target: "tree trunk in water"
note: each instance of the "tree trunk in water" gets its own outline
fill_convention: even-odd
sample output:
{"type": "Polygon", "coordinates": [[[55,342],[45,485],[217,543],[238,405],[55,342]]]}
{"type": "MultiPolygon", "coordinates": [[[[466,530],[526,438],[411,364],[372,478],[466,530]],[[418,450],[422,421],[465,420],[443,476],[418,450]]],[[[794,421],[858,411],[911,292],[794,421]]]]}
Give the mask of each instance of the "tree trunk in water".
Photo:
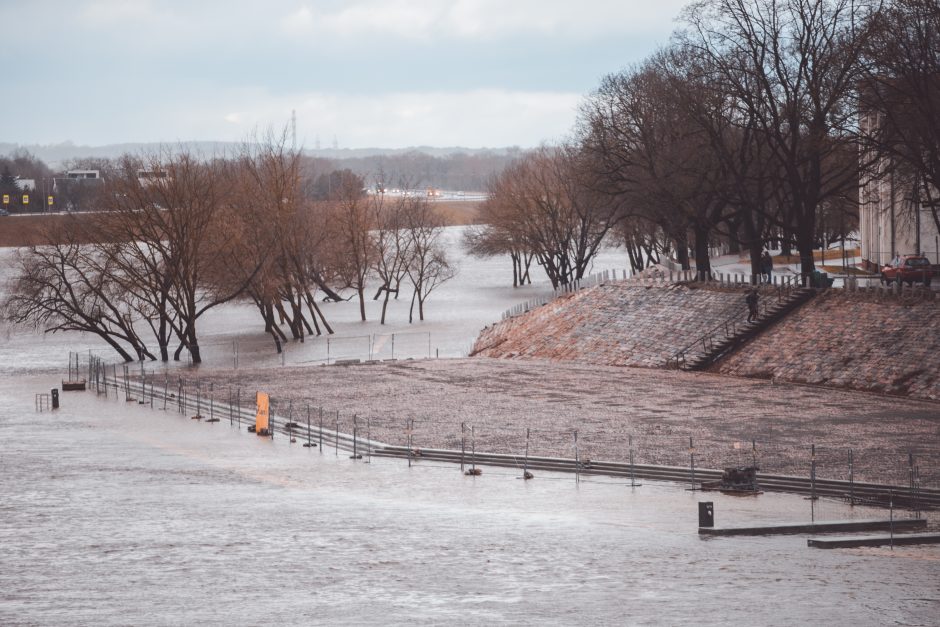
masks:
{"type": "Polygon", "coordinates": [[[513,287],[515,288],[519,286],[519,277],[520,267],[519,258],[518,254],[514,253],[509,253],[512,261],[513,275],[513,287]]]}
{"type": "Polygon", "coordinates": [[[530,267],[533,257],[527,253],[523,253],[524,262],[523,275],[521,281],[523,285],[527,283],[531,285],[530,267]]]}
{"type": "Polygon", "coordinates": [[[385,296],[382,307],[381,317],[380,324],[384,326],[386,319],[386,315],[387,307],[389,300],[390,290],[385,290],[385,296]]]}
{"type": "Polygon", "coordinates": [[[308,289],[306,292],[306,301],[311,312],[311,316],[317,329],[317,335],[321,335],[320,329],[317,323],[317,317],[319,316],[328,334],[332,334],[333,332],[319,308],[313,296],[308,289]]]}
{"type": "Polygon", "coordinates": [[[159,332],[160,350],[161,361],[165,362],[169,362],[169,356],[168,343],[169,339],[167,329],[167,321],[165,316],[161,315],[160,320],[159,332]]]}
{"type": "Polygon", "coordinates": [[[201,364],[201,354],[196,335],[195,330],[193,325],[189,325],[187,332],[188,348],[190,352],[193,364],[201,364]]]}
{"type": "Polygon", "coordinates": [[[265,323],[265,332],[271,333],[274,325],[274,319],[273,306],[270,301],[271,300],[266,300],[263,306],[263,310],[265,323]]]}
{"type": "Polygon", "coordinates": [[[409,311],[409,324],[413,323],[413,316],[414,306],[417,295],[417,287],[413,293],[413,294],[409,311]]]}
{"type": "Polygon", "coordinates": [[[366,322],[366,316],[364,298],[364,286],[360,283],[357,289],[359,301],[361,321],[366,322]]]}
{"type": "Polygon", "coordinates": [[[274,306],[278,314],[279,324],[282,324],[286,322],[293,338],[297,339],[298,335],[295,321],[288,316],[281,302],[278,300],[274,306]]]}
{"type": "Polygon", "coordinates": [[[319,275],[315,275],[313,278],[318,288],[326,294],[326,299],[335,302],[342,302],[344,299],[327,285],[325,281],[319,275]]]}
{"type": "Polygon", "coordinates": [[[118,353],[125,362],[130,362],[134,361],[133,357],[119,344],[112,338],[108,334],[97,333],[103,339],[118,353]]]}

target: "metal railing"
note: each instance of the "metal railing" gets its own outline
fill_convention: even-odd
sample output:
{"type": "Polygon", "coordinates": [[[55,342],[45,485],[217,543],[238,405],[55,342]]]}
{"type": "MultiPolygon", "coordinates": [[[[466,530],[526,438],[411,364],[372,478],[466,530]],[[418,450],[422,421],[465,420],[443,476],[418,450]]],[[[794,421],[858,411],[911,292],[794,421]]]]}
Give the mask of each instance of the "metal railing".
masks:
{"type": "MultiPolygon", "coordinates": [[[[683,364],[687,364],[687,355],[701,344],[703,355],[707,355],[715,350],[716,340],[720,338],[725,340],[737,337],[742,330],[747,328],[748,322],[741,322],[741,313],[737,313],[720,322],[688,345],[676,351],[667,361],[667,368],[675,362],[675,368],[680,369],[683,364]]],[[[763,298],[758,301],[758,316],[768,320],[771,314],[771,308],[776,307],[779,303],[789,301],[796,290],[800,287],[795,277],[782,277],[780,282],[773,285],[773,293],[777,297],[771,299],[763,298]]]]}
{"type": "MultiPolygon", "coordinates": [[[[617,280],[617,270],[605,270],[571,282],[556,288],[549,294],[530,299],[507,309],[501,315],[501,321],[515,317],[542,306],[556,299],[562,295],[572,293],[613,280],[617,280]]],[[[623,269],[623,278],[627,279],[627,271],[623,269]]]]}

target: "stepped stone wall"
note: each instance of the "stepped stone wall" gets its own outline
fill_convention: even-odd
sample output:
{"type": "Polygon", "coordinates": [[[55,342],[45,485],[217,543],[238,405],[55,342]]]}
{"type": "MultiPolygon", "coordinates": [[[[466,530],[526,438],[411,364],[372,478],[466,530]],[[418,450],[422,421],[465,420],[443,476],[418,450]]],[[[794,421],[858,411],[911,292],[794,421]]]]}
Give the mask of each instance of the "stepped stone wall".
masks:
{"type": "Polygon", "coordinates": [[[638,285],[629,281],[604,284],[564,296],[522,315],[502,321],[483,330],[474,345],[472,355],[501,358],[528,357],[608,365],[662,368],[676,351],[686,347],[722,321],[739,314],[742,321],[747,317],[743,290],[680,284],[638,285]]]}
{"type": "Polygon", "coordinates": [[[940,400],[940,307],[937,300],[862,292],[831,290],[815,298],[714,366],[712,372],[752,377],[773,378],[791,382],[816,384],[940,400]]]}
{"type": "MultiPolygon", "coordinates": [[[[753,338],[710,368],[713,373],[820,385],[940,400],[940,303],[933,294],[906,290],[900,295],[883,290],[826,290],[753,338]]],[[[602,365],[664,368],[676,350],[684,348],[726,319],[739,315],[745,319],[744,289],[680,284],[639,285],[630,281],[605,284],[562,297],[522,315],[492,325],[481,332],[471,354],[496,358],[537,358],[602,365]]]]}

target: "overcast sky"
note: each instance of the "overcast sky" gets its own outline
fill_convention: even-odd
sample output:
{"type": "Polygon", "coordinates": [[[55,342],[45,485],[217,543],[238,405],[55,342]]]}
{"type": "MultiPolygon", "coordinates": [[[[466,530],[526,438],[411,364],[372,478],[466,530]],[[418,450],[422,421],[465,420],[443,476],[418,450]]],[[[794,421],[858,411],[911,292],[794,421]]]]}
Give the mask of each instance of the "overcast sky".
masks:
{"type": "Polygon", "coordinates": [[[572,126],[578,101],[605,75],[639,60],[667,41],[684,0],[286,0],[246,1],[106,0],[86,1],[0,0],[0,23],[4,24],[0,53],[3,70],[0,142],[101,144],[131,142],[244,139],[253,129],[284,125],[296,109],[298,141],[308,148],[332,146],[334,138],[340,147],[472,146],[532,146],[564,136],[572,126]]]}

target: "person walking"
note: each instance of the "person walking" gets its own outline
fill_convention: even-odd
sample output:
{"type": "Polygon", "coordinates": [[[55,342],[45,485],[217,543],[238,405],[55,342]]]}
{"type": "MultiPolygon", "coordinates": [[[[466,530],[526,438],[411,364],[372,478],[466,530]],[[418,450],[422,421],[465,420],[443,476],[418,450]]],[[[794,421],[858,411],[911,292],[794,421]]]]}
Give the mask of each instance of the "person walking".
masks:
{"type": "Polygon", "coordinates": [[[772,272],[773,268],[773,261],[772,257],[769,252],[770,251],[765,250],[761,258],[761,267],[762,273],[765,277],[768,284],[771,283],[772,272]]]}
{"type": "Polygon", "coordinates": [[[748,314],[747,321],[748,323],[755,322],[759,315],[759,310],[758,306],[759,296],[757,288],[753,288],[748,293],[745,299],[748,307],[748,314]]]}

